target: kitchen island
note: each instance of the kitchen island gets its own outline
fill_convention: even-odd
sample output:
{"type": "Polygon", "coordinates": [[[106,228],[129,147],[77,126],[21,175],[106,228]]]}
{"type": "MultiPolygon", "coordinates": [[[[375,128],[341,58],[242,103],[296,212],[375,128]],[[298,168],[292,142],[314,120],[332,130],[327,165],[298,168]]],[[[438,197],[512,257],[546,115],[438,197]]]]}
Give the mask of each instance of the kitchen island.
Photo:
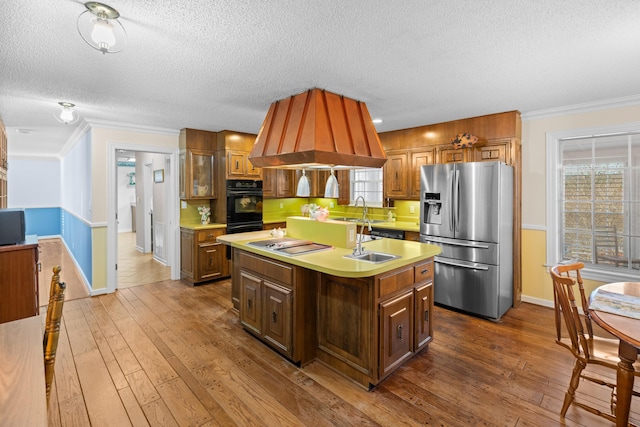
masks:
{"type": "Polygon", "coordinates": [[[314,360],[319,360],[366,388],[374,386],[418,352],[427,347],[432,338],[433,294],[433,257],[441,251],[437,246],[392,239],[380,239],[363,243],[363,249],[399,256],[389,261],[374,263],[343,257],[352,254],[353,249],[338,247],[295,256],[284,255],[268,248],[254,246],[249,243],[272,238],[269,231],[222,235],[217,240],[233,247],[232,289],[236,289],[240,321],[244,328],[292,361],[303,366],[314,360]]]}

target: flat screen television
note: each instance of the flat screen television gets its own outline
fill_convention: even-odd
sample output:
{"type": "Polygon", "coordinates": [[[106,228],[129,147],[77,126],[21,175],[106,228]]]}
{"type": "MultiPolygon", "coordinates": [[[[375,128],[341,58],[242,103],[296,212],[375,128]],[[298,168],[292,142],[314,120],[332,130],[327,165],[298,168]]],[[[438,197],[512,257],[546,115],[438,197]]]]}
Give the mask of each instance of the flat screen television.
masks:
{"type": "Polygon", "coordinates": [[[21,243],[25,241],[25,214],[23,209],[0,209],[0,245],[12,245],[21,243]]]}

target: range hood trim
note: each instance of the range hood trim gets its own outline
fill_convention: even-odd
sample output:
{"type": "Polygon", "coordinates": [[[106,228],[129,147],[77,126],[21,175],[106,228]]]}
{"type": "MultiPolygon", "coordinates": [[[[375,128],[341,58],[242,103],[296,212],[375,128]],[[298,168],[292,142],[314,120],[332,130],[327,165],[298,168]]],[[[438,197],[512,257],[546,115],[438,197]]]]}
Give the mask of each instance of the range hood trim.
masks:
{"type": "Polygon", "coordinates": [[[316,88],[273,103],[270,107],[249,157],[250,162],[256,167],[269,168],[318,168],[350,169],[370,167],[379,168],[385,164],[387,158],[366,106],[363,102],[352,99],[316,88]]]}

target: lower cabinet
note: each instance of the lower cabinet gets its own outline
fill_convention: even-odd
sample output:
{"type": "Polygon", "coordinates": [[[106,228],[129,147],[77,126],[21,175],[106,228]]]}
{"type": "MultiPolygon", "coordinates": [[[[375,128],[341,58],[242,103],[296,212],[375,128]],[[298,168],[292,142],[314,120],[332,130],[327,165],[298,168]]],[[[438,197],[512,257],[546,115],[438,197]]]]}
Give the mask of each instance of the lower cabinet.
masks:
{"type": "Polygon", "coordinates": [[[303,268],[276,261],[272,259],[234,249],[234,264],[238,262],[239,284],[239,308],[240,322],[243,327],[294,362],[304,364],[312,360],[315,356],[316,341],[315,336],[315,317],[312,315],[316,299],[314,290],[317,273],[303,268]]]}
{"type": "Polygon", "coordinates": [[[226,228],[216,229],[194,230],[185,228],[181,228],[181,278],[194,284],[205,282],[218,279],[229,276],[229,263],[226,257],[226,246],[216,241],[216,237],[226,233],[226,228]]]}
{"type": "MultiPolygon", "coordinates": [[[[37,315],[39,314],[39,248],[36,236],[27,236],[27,240],[24,244],[0,246],[0,323],[8,322],[37,315]]],[[[50,278],[52,273],[50,271],[45,273],[50,278]]]]}
{"type": "Polygon", "coordinates": [[[432,339],[433,293],[433,258],[396,269],[370,278],[354,279],[322,275],[320,282],[318,309],[318,358],[368,388],[377,384],[420,350],[424,349],[432,339]]]}

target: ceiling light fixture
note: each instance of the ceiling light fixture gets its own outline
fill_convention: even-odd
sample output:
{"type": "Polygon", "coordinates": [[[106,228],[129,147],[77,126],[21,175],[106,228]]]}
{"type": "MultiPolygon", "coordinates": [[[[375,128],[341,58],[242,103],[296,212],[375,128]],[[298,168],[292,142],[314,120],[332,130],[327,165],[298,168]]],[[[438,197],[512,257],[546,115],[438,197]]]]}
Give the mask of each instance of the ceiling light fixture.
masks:
{"type": "Polygon", "coordinates": [[[85,42],[93,48],[102,52],[103,54],[120,52],[125,46],[127,42],[127,34],[125,29],[118,19],[120,15],[118,11],[110,6],[97,2],[86,2],[84,4],[87,10],[81,13],[77,21],[77,28],[80,35],[85,42]]]}
{"type": "Polygon", "coordinates": [[[55,118],[60,122],[66,124],[73,124],[78,121],[79,117],[78,112],[74,110],[75,104],[67,102],[58,102],[61,108],[57,113],[54,113],[55,118]]]}

